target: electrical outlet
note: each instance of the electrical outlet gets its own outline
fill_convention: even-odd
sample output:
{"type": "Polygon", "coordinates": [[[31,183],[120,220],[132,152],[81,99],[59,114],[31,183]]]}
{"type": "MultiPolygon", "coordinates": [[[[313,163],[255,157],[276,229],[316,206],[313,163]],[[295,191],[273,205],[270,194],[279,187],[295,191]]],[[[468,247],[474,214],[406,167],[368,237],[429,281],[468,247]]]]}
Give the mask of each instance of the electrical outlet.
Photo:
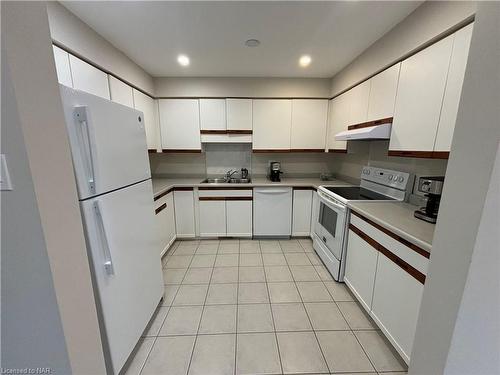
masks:
{"type": "Polygon", "coordinates": [[[7,191],[12,190],[12,186],[10,177],[5,156],[5,154],[1,154],[0,157],[1,157],[0,164],[0,190],[3,191],[7,191]]]}

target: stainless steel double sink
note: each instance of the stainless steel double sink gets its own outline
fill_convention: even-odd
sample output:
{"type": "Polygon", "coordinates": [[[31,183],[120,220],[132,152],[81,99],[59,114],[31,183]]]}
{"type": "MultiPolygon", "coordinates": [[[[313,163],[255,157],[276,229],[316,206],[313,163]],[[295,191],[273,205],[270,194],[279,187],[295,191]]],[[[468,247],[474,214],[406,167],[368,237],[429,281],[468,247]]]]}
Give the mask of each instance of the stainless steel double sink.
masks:
{"type": "Polygon", "coordinates": [[[227,179],[225,178],[207,178],[200,183],[204,183],[211,184],[230,183],[238,184],[245,183],[250,183],[252,179],[232,178],[227,179]]]}

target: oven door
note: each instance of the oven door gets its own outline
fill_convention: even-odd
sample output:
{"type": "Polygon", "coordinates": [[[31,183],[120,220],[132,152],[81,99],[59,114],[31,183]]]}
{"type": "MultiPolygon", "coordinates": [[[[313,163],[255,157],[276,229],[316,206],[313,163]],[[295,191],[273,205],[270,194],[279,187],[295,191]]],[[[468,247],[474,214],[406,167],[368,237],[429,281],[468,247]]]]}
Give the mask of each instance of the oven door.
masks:
{"type": "Polygon", "coordinates": [[[341,259],[345,229],[346,212],[347,210],[346,206],[342,204],[334,202],[333,200],[321,193],[318,193],[319,199],[319,211],[315,227],[315,233],[333,255],[340,261],[341,259]]]}

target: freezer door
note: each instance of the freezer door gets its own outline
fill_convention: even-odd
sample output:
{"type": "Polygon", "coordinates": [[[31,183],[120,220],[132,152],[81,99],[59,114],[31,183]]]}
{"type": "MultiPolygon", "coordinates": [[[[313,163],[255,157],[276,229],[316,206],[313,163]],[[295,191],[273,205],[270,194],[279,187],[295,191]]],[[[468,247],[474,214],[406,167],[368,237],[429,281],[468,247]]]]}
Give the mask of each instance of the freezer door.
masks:
{"type": "Polygon", "coordinates": [[[103,325],[109,349],[111,362],[115,375],[120,371],[152,316],[163,293],[163,284],[158,236],[155,230],[153,199],[151,179],[80,203],[86,228],[87,246],[91,260],[96,290],[100,303],[100,320],[103,325]]]}
{"type": "Polygon", "coordinates": [[[61,94],[69,137],[80,200],[111,191],[150,178],[150,170],[145,135],[143,114],[139,111],[84,92],[60,85],[61,94]]]}

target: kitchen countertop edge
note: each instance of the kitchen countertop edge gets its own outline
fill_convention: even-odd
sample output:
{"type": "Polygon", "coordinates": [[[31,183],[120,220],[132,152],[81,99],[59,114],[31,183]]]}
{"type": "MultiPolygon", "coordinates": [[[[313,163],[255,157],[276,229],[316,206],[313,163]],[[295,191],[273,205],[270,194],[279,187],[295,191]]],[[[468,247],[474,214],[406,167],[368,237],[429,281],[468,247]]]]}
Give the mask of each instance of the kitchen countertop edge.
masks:
{"type": "Polygon", "coordinates": [[[348,205],[350,209],[362,215],[413,244],[430,253],[432,249],[432,239],[435,225],[425,222],[413,217],[413,212],[417,207],[405,202],[349,202],[348,205]],[[399,209],[398,215],[404,220],[397,221],[400,223],[410,220],[411,226],[407,224],[404,229],[399,226],[394,224],[394,210],[390,210],[395,206],[399,209]],[[378,208],[383,207],[387,208],[386,212],[390,212],[392,215],[387,215],[381,214],[379,209],[373,211],[373,207],[378,208]]]}
{"type": "Polygon", "coordinates": [[[341,180],[323,181],[318,178],[284,178],[279,182],[270,182],[267,178],[261,177],[254,178],[251,183],[240,184],[230,183],[218,183],[214,184],[202,183],[205,178],[156,178],[152,177],[153,193],[154,197],[155,197],[171,189],[179,187],[223,187],[227,188],[238,187],[238,188],[245,187],[251,188],[258,187],[280,186],[289,187],[311,187],[316,189],[321,185],[352,186],[352,184],[341,180]]]}

